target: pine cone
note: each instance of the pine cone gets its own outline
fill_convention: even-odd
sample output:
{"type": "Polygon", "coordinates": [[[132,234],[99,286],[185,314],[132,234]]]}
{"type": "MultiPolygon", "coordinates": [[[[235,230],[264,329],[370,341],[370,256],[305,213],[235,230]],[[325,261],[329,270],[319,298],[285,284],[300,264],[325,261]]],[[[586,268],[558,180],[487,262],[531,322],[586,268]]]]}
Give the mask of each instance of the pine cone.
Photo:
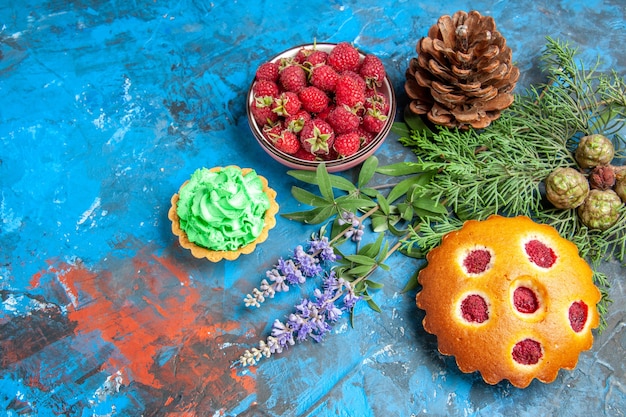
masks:
{"type": "Polygon", "coordinates": [[[451,16],[447,15],[440,17],[437,23],[430,28],[427,36],[420,39],[416,46],[417,57],[412,58],[406,73],[405,90],[410,100],[409,108],[411,112],[421,115],[426,114],[429,120],[436,124],[449,127],[470,128],[484,128],[500,116],[500,112],[510,106],[514,100],[512,92],[519,77],[519,69],[511,63],[512,53],[503,36],[498,32],[493,18],[474,11],[468,12],[460,11],[451,16]]]}

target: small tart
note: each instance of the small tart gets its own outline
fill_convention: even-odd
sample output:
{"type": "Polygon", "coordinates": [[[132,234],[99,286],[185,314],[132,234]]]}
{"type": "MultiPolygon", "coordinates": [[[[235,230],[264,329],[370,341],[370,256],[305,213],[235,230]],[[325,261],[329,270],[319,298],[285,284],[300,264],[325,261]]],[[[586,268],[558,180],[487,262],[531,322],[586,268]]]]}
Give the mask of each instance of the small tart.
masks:
{"type": "Polygon", "coordinates": [[[425,311],[423,326],[426,331],[437,336],[438,349],[442,354],[454,356],[460,370],[467,373],[479,371],[485,382],[493,385],[507,378],[515,387],[524,388],[535,378],[545,383],[553,382],[560,369],[572,369],[576,366],[580,352],[591,348],[593,340],[592,329],[598,326],[599,318],[597,307],[602,295],[593,282],[591,268],[579,255],[575,244],[561,237],[556,229],[548,225],[539,224],[524,216],[510,218],[494,215],[483,221],[468,220],[459,230],[445,234],[440,245],[427,254],[427,266],[420,271],[418,280],[422,287],[416,298],[417,306],[425,311]]]}
{"type": "MultiPolygon", "coordinates": [[[[269,208],[264,212],[263,228],[254,240],[234,250],[213,250],[202,246],[190,241],[188,236],[181,226],[181,221],[177,212],[180,193],[190,181],[185,181],[181,186],[178,193],[174,194],[171,199],[171,206],[168,212],[168,217],[172,223],[172,233],[178,237],[179,242],[182,247],[190,250],[193,256],[200,259],[205,258],[213,262],[218,262],[223,259],[230,260],[235,260],[242,254],[250,254],[255,250],[257,245],[263,242],[267,239],[269,231],[276,225],[276,214],[278,213],[279,207],[276,201],[276,192],[268,186],[268,182],[266,178],[257,174],[263,186],[262,190],[269,200],[269,208]]],[[[256,171],[250,168],[241,168],[235,165],[230,165],[226,167],[214,167],[208,170],[214,172],[219,172],[224,169],[233,168],[241,171],[242,175],[245,176],[256,171]]]]}

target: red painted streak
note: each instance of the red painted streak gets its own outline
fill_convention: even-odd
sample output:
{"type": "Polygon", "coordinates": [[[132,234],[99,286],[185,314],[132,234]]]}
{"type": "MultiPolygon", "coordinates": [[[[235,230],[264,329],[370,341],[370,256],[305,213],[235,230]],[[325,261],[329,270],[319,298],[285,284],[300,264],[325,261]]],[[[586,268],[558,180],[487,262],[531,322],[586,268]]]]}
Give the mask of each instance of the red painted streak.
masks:
{"type": "Polygon", "coordinates": [[[31,288],[35,288],[39,286],[41,279],[44,274],[45,273],[41,271],[34,274],[29,282],[31,288]]]}
{"type": "Polygon", "coordinates": [[[172,416],[199,415],[231,404],[236,404],[257,388],[251,375],[239,375],[229,366],[237,353],[237,338],[245,339],[245,335],[233,336],[239,328],[239,322],[223,319],[220,309],[207,313],[207,305],[220,305],[224,293],[192,285],[187,272],[173,260],[139,252],[134,258],[122,260],[120,264],[98,273],[79,266],[61,263],[33,276],[30,283],[35,287],[42,283],[41,277],[47,273],[55,274],[72,301],[72,305],[68,306],[68,318],[76,324],[75,334],[98,332],[103,340],[116,346],[118,354],[106,359],[102,370],[110,375],[121,370],[125,384],[134,381],[164,391],[162,407],[171,411],[172,416]],[[171,351],[165,362],[161,359],[165,353],[171,351]]]}
{"type": "Polygon", "coordinates": [[[163,257],[159,257],[155,255],[152,255],[152,258],[156,260],[160,264],[164,267],[170,272],[184,285],[189,285],[189,276],[187,272],[180,266],[175,264],[174,261],[163,257]]]}
{"type": "Polygon", "coordinates": [[[146,297],[144,297],[146,296],[142,297],[143,301],[152,306],[161,316],[161,317],[166,318],[168,314],[169,313],[165,310],[159,305],[154,303],[146,297]]]}
{"type": "MultiPolygon", "coordinates": [[[[64,280],[69,291],[75,294],[81,293],[90,295],[79,300],[78,308],[69,310],[69,318],[79,324],[75,332],[101,332],[103,339],[114,343],[125,358],[129,360],[127,366],[132,379],[156,388],[162,387],[164,383],[156,378],[152,371],[153,364],[162,348],[180,343],[183,339],[185,329],[193,328],[196,315],[191,308],[198,303],[200,296],[195,289],[178,285],[168,288],[166,293],[162,281],[149,279],[152,275],[147,273],[147,279],[137,275],[128,280],[128,285],[136,285],[143,290],[128,294],[122,287],[124,296],[120,297],[119,291],[110,291],[116,288],[103,281],[116,279],[112,277],[96,277],[87,270],[68,270],[60,279],[64,280]]],[[[133,266],[141,266],[139,260],[134,259],[133,266]]],[[[150,265],[143,265],[144,269],[149,269],[150,265]]]]}
{"type": "Polygon", "coordinates": [[[179,411],[175,412],[167,412],[166,416],[169,417],[197,417],[197,416],[196,412],[192,411],[179,411]]]}

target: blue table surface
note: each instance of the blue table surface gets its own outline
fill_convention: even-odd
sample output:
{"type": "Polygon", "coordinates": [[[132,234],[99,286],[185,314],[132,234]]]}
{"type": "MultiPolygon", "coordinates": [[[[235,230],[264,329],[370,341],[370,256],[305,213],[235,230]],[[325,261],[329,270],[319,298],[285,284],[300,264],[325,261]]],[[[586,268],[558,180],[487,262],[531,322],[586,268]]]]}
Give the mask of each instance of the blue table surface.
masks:
{"type": "MultiPolygon", "coordinates": [[[[286,175],[287,168],[269,159],[254,140],[246,120],[245,95],[257,66],[269,57],[289,47],[313,41],[347,41],[382,58],[398,95],[399,111],[405,106],[404,73],[418,40],[441,15],[473,9],[494,17],[521,71],[518,91],[543,80],[538,61],[547,35],[578,47],[580,60],[593,64],[600,57],[600,70],[626,74],[626,4],[624,0],[450,1],[340,1],[261,2],[180,0],[120,1],[3,0],[0,9],[0,366],[0,414],[11,416],[443,416],[542,416],[558,414],[580,416],[625,416],[626,408],[625,348],[626,268],[613,262],[601,265],[612,281],[607,331],[596,336],[592,350],[582,353],[576,370],[562,371],[551,385],[535,381],[526,389],[518,389],[506,382],[487,386],[477,374],[462,374],[451,359],[437,354],[436,339],[424,332],[413,294],[401,290],[422,261],[396,254],[389,259],[391,270],[376,273],[385,286],[373,296],[383,312],[357,307],[354,329],[341,320],[322,343],[301,343],[253,368],[231,368],[232,361],[266,335],[273,319],[283,318],[306,292],[291,290],[257,311],[244,308],[243,297],[260,283],[266,270],[318,229],[279,217],[266,242],[238,261],[213,263],[192,258],[171,233],[167,213],[171,196],[196,168],[234,164],[255,169],[276,189],[282,214],[302,209],[289,192],[298,182],[286,175]]],[[[393,132],[376,154],[383,164],[413,158],[393,132]]]]}

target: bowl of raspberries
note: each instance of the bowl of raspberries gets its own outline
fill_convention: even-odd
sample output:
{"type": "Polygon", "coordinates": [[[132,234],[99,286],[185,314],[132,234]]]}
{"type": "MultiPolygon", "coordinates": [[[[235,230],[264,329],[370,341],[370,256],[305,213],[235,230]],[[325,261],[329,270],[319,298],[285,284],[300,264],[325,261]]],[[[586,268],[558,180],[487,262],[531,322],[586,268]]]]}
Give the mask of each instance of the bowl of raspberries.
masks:
{"type": "Polygon", "coordinates": [[[247,96],[247,114],[251,129],[260,146],[275,160],[293,169],[315,170],[320,163],[325,163],[329,172],[343,171],[358,165],[370,156],[380,147],[390,131],[396,111],[395,94],[382,62],[377,56],[361,52],[348,42],[336,43],[319,43],[300,45],[287,50],[264,62],[257,68],[247,96]]]}

